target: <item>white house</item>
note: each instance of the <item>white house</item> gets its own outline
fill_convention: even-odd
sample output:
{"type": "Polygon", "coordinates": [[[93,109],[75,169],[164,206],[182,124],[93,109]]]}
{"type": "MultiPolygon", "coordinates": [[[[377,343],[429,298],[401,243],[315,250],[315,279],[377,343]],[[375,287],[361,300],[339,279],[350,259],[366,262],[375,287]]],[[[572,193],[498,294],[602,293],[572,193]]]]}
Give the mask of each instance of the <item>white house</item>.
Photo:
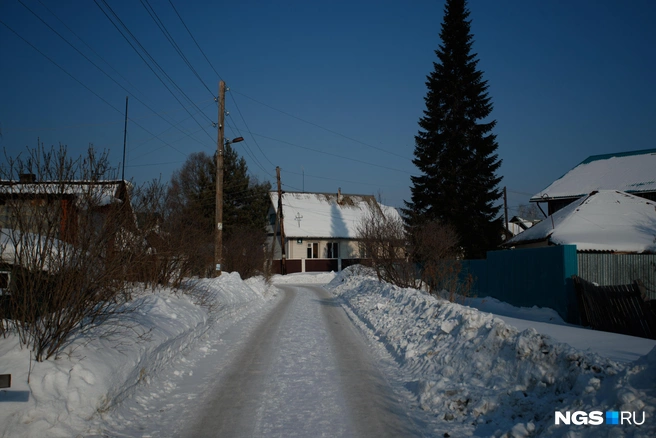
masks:
{"type": "Polygon", "coordinates": [[[359,222],[364,219],[372,208],[394,217],[401,218],[396,209],[378,203],[373,195],[358,195],[342,194],[341,190],[336,193],[313,193],[285,192],[282,196],[282,228],[278,222],[279,201],[277,192],[270,192],[271,205],[269,211],[268,240],[269,250],[273,252],[274,270],[280,271],[282,255],[280,243],[283,232],[287,273],[321,271],[338,271],[350,265],[360,263],[363,259],[358,243],[357,228],[359,222]]]}

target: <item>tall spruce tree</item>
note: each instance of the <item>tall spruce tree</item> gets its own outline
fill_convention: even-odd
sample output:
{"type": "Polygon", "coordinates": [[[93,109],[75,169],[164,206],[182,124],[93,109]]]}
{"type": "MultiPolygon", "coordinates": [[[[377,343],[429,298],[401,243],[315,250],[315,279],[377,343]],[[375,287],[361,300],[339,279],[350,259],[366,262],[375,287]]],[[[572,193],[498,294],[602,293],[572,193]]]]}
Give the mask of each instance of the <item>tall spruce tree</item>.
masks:
{"type": "Polygon", "coordinates": [[[495,205],[502,195],[497,186],[502,179],[495,175],[501,164],[496,153],[498,146],[495,135],[491,132],[497,122],[489,119],[493,105],[487,92],[488,86],[481,71],[477,69],[477,54],[472,53],[473,37],[470,30],[469,11],[466,6],[466,0],[447,0],[440,35],[442,43],[435,52],[439,61],[434,63],[434,70],[427,78],[426,110],[419,122],[420,129],[415,139],[414,163],[422,173],[412,177],[411,202],[405,202],[404,217],[410,230],[425,223],[435,221],[451,225],[457,230],[466,258],[483,258],[487,250],[495,248],[500,242],[501,220],[497,218],[501,206],[495,205]]]}

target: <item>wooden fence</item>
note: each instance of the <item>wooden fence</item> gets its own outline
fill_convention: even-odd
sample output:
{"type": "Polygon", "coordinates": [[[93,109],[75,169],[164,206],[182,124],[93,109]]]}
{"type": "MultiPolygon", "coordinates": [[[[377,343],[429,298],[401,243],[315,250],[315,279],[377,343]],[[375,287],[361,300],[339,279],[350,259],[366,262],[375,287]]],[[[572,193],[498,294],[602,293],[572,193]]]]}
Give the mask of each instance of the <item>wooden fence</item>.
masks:
{"type": "Polygon", "coordinates": [[[656,308],[654,300],[649,301],[645,299],[644,289],[639,282],[635,281],[631,285],[598,286],[577,276],[573,276],[582,321],[582,325],[594,328],[592,329],[648,338],[656,339],[656,308]]]}

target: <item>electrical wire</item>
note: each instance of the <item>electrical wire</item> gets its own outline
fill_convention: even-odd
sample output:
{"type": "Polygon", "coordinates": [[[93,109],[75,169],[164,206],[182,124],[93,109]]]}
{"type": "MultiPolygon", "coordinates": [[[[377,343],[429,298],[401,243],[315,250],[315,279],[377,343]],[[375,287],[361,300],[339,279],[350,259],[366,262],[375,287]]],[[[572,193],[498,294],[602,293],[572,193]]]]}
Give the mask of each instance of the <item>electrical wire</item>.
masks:
{"type": "MultiPolygon", "coordinates": [[[[90,63],[122,89],[155,114],[160,116],[166,123],[173,124],[168,120],[160,115],[151,107],[136,96],[117,81],[103,69],[94,62],[51,26],[36,13],[25,4],[22,0],[18,0],[18,2],[38,19],[47,27],[90,63]]],[[[189,135],[183,131],[179,130],[184,134],[189,135]]],[[[134,119],[128,119],[134,122],[134,119]]]]}
{"type": "MultiPolygon", "coordinates": [[[[118,113],[124,115],[123,111],[117,108],[102,97],[78,79],[57,63],[41,51],[34,45],[24,38],[8,25],[0,19],[0,24],[4,25],[8,29],[27,44],[57,67],[63,72],[79,84],[110,107],[117,111],[118,113]]],[[[155,137],[155,135],[139,123],[133,121],[133,123],[142,129],[147,133],[155,137]]],[[[183,155],[187,156],[188,155],[179,150],[162,139],[158,138],[161,141],[170,147],[183,155]]]]}
{"type": "MultiPolygon", "coordinates": [[[[141,49],[148,58],[161,72],[187,101],[199,111],[197,112],[203,115],[212,123],[214,122],[205,114],[198,107],[163,69],[148,52],[122,21],[105,0],[94,0],[95,3],[111,23],[153,73],[175,99],[201,128],[205,129],[189,111],[186,106],[182,103],[178,97],[149,63],[120,28],[98,2],[102,2],[115,18],[141,49]]],[[[205,131],[204,131],[212,141],[213,140],[211,136],[205,131]]]]}
{"type": "Polygon", "coordinates": [[[413,175],[411,172],[404,170],[393,168],[386,166],[376,164],[365,161],[328,152],[304,146],[298,145],[293,143],[259,134],[254,133],[253,135],[271,140],[299,148],[312,151],[314,152],[336,157],[359,163],[365,164],[371,166],[385,169],[403,173],[413,175]]]}
{"type": "Polygon", "coordinates": [[[369,185],[379,187],[394,188],[395,186],[375,184],[376,183],[371,183],[345,180],[333,178],[318,176],[310,174],[296,172],[285,169],[285,172],[291,174],[308,177],[311,178],[327,180],[345,183],[363,185],[369,185]]]}
{"type": "Polygon", "coordinates": [[[374,146],[351,137],[347,136],[329,128],[324,127],[315,123],[304,119],[287,112],[274,107],[249,96],[239,92],[235,91],[233,92],[242,96],[268,108],[310,125],[331,133],[354,142],[379,151],[401,158],[408,161],[413,161],[410,158],[382,148],[374,146]]]}
{"type": "MultiPolygon", "coordinates": [[[[169,3],[181,22],[198,49],[201,53],[216,75],[220,80],[224,80],[219,73],[205,53],[202,49],[190,30],[186,24],[171,0],[169,0],[169,3]]],[[[261,153],[268,162],[273,166],[275,165],[268,157],[264,152],[257,141],[253,135],[233,94],[230,93],[231,98],[243,122],[246,129],[252,137],[253,141],[261,153]]],[[[262,168],[261,164],[258,166],[262,168]]]]}
{"type": "Polygon", "coordinates": [[[166,27],[150,4],[148,0],[140,0],[142,5],[169,42],[191,71],[212,96],[214,96],[214,94],[200,76],[189,60],[184,54],[166,27]]]}

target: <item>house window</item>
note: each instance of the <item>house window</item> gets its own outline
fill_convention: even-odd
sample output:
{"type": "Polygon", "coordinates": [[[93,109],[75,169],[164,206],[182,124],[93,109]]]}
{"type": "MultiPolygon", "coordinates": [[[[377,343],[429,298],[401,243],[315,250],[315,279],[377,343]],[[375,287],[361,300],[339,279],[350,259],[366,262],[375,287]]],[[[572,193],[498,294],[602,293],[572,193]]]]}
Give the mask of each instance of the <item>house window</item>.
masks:
{"type": "Polygon", "coordinates": [[[2,271],[1,273],[0,271],[0,296],[9,294],[9,288],[11,277],[11,276],[10,272],[6,271],[2,271]]]}
{"type": "Polygon", "coordinates": [[[327,258],[339,258],[339,246],[338,242],[328,242],[327,245],[327,251],[326,249],[327,258]]]}
{"type": "Polygon", "coordinates": [[[308,243],[307,248],[307,257],[308,259],[313,258],[318,258],[318,243],[308,243]]]}
{"type": "Polygon", "coordinates": [[[269,224],[271,225],[275,225],[276,221],[276,215],[277,214],[273,213],[269,215],[269,224]]]}

